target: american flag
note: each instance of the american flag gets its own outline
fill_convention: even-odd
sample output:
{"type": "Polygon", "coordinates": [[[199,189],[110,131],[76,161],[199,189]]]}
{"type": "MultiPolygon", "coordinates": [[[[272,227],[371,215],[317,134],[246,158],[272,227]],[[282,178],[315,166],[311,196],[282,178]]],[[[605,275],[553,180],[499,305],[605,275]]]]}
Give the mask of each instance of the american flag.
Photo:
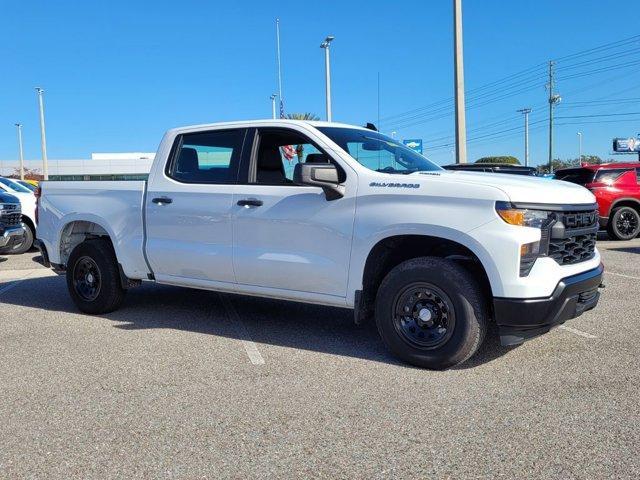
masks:
{"type": "MultiPolygon", "coordinates": [[[[282,153],[289,162],[297,155],[295,147],[291,145],[286,145],[281,147],[282,153]]],[[[282,98],[280,98],[280,118],[285,119],[286,117],[284,109],[284,104],[282,98]]]]}

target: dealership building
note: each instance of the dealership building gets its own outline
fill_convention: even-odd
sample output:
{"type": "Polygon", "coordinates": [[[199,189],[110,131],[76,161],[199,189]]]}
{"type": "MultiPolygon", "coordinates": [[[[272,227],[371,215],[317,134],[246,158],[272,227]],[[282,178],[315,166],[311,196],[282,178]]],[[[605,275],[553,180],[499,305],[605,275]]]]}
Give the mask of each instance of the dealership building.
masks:
{"type": "MultiPolygon", "coordinates": [[[[49,180],[62,180],[67,181],[72,180],[142,180],[147,178],[151,168],[155,153],[135,152],[125,153],[92,153],[90,159],[48,159],[48,166],[49,180]]],[[[19,160],[0,160],[0,176],[15,176],[19,170],[19,160]]],[[[42,160],[25,160],[24,165],[26,169],[42,174],[43,166],[42,160]]]]}

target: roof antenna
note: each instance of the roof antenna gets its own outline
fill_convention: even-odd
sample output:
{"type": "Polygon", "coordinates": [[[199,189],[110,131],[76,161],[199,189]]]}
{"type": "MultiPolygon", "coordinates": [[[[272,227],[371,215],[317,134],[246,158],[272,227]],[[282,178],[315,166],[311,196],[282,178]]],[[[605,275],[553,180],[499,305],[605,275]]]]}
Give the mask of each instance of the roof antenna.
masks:
{"type": "Polygon", "coordinates": [[[367,124],[366,122],[365,128],[370,130],[375,131],[377,132],[378,130],[374,124],[369,122],[367,124]]]}

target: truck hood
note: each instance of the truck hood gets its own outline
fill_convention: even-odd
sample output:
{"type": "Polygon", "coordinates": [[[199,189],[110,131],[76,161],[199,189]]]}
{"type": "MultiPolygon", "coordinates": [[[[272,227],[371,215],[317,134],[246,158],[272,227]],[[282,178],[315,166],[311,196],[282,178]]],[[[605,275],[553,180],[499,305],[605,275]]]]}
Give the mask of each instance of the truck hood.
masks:
{"type": "Polygon", "coordinates": [[[538,177],[499,173],[452,171],[443,170],[434,176],[434,172],[421,172],[413,175],[428,176],[432,178],[438,178],[443,182],[460,185],[460,184],[475,185],[479,186],[484,185],[496,188],[504,192],[512,202],[559,204],[590,204],[597,203],[594,195],[584,187],[572,183],[538,177]]]}

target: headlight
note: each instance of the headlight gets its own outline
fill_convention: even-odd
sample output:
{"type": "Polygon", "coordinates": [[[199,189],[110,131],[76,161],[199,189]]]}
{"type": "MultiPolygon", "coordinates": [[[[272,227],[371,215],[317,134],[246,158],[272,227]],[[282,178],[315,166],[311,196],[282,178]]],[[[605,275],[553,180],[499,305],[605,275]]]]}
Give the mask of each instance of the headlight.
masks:
{"type": "Polygon", "coordinates": [[[552,220],[552,212],[541,210],[526,209],[514,208],[512,204],[508,202],[500,202],[496,202],[496,211],[501,218],[507,223],[513,225],[524,226],[541,229],[548,225],[552,220]]]}
{"type": "Polygon", "coordinates": [[[0,211],[4,210],[5,209],[5,205],[4,204],[0,204],[0,211]]]}

